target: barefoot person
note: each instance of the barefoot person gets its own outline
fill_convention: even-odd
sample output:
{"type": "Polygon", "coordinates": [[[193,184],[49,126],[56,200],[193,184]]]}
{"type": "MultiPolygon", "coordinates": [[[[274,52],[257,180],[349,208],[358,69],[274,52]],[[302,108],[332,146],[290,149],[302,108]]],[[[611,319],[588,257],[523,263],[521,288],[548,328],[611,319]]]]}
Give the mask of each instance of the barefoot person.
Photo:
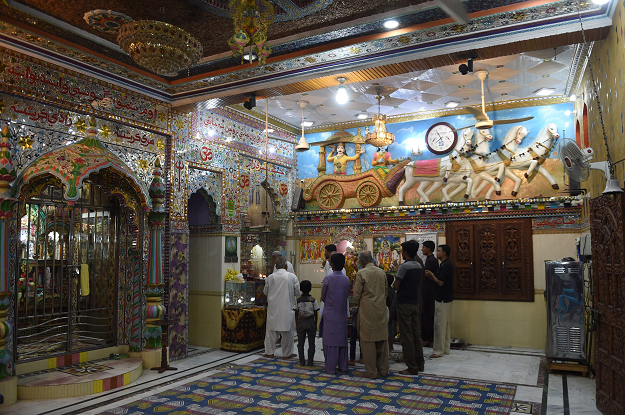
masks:
{"type": "Polygon", "coordinates": [[[345,262],[345,255],[338,253],[334,253],[330,258],[330,262],[333,272],[325,277],[322,285],[321,298],[325,305],[323,315],[323,349],[325,360],[325,372],[333,376],[338,365],[339,371],[345,373],[348,371],[348,355],[347,322],[348,320],[345,308],[350,290],[350,283],[349,278],[342,273],[345,262]]]}
{"type": "Polygon", "coordinates": [[[280,256],[276,260],[275,264],[277,271],[266,278],[264,290],[268,303],[267,312],[265,346],[265,357],[273,357],[278,339],[281,338],[281,342],[283,357],[289,358],[295,356],[293,352],[294,344],[293,328],[295,324],[293,306],[299,293],[299,283],[296,276],[286,271],[286,261],[284,257],[280,256]]]}

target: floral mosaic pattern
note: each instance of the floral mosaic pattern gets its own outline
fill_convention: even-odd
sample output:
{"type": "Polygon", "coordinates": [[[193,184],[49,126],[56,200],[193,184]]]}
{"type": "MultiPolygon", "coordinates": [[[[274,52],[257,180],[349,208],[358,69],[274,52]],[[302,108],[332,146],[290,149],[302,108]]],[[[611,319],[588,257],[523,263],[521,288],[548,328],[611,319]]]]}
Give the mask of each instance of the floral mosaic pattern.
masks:
{"type": "Polygon", "coordinates": [[[184,232],[172,232],[171,237],[171,246],[169,288],[169,314],[170,318],[178,320],[179,323],[171,326],[169,341],[169,351],[171,359],[177,359],[186,357],[187,353],[188,333],[188,328],[187,324],[188,318],[188,289],[187,285],[188,277],[188,233],[184,232]]]}

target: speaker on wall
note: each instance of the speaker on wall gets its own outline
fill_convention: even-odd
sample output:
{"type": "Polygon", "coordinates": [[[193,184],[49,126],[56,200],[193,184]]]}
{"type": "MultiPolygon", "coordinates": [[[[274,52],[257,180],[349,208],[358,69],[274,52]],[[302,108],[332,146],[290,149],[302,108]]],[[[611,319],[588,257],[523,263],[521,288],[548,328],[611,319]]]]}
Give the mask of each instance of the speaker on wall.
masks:
{"type": "Polygon", "coordinates": [[[302,189],[298,187],[294,191],[292,203],[291,208],[292,211],[296,211],[304,209],[306,207],[306,203],[303,198],[303,189],[302,189]]]}

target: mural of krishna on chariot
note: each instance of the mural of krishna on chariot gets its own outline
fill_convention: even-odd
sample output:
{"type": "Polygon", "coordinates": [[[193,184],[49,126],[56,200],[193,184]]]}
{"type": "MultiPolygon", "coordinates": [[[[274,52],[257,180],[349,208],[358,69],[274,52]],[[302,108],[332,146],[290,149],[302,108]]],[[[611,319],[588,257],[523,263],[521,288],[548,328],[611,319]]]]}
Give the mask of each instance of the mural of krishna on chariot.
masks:
{"type": "Polygon", "coordinates": [[[513,121],[506,124],[495,124],[491,129],[476,129],[474,114],[466,114],[423,120],[386,124],[385,129],[394,135],[394,140],[384,145],[365,138],[370,127],[306,134],[311,149],[298,154],[298,170],[307,210],[326,210],[346,208],[360,208],[487,200],[499,200],[561,196],[565,185],[563,168],[558,155],[558,144],[563,137],[571,138],[574,120],[573,103],[562,103],[553,105],[486,111],[490,120],[513,121]]]}

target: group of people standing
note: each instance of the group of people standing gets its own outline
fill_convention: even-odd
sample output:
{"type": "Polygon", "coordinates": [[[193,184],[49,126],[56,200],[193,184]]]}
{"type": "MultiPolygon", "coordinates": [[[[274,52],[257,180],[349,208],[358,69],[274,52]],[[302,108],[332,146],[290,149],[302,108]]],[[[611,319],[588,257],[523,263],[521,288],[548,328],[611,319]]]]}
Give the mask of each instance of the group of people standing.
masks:
{"type": "MultiPolygon", "coordinates": [[[[398,268],[392,284],[385,272],[376,266],[371,251],[361,251],[358,256],[359,269],[353,287],[353,298],[358,311],[353,329],[358,335],[367,378],[386,377],[389,371],[389,341],[393,340],[391,320],[397,320],[406,369],[399,373],[411,375],[416,375],[424,370],[423,340],[433,345],[432,358],[439,358],[450,352],[450,312],[453,299],[453,266],[450,260],[450,246],[440,245],[434,257],[434,243],[430,241],[423,242],[422,251],[427,258],[424,264],[418,256],[419,242],[412,240],[401,244],[403,262],[398,268]]],[[[319,336],[323,338],[323,350],[325,361],[325,369],[328,374],[347,373],[349,364],[348,359],[348,321],[350,313],[348,299],[351,288],[350,280],[345,274],[345,255],[336,252],[336,246],[331,244],[325,247],[325,260],[322,265],[326,274],[322,283],[321,308],[310,294],[312,284],[306,280],[299,283],[294,273],[288,269],[290,264],[278,251],[274,253],[274,273],[267,277],[264,290],[268,300],[267,331],[265,342],[265,356],[273,358],[277,340],[281,337],[283,357],[293,357],[293,335],[297,326],[299,359],[301,365],[313,365],[316,329],[319,325],[319,336]],[[308,354],[303,350],[307,337],[309,344],[308,354]],[[319,311],[322,320],[317,324],[319,311]]]]}

